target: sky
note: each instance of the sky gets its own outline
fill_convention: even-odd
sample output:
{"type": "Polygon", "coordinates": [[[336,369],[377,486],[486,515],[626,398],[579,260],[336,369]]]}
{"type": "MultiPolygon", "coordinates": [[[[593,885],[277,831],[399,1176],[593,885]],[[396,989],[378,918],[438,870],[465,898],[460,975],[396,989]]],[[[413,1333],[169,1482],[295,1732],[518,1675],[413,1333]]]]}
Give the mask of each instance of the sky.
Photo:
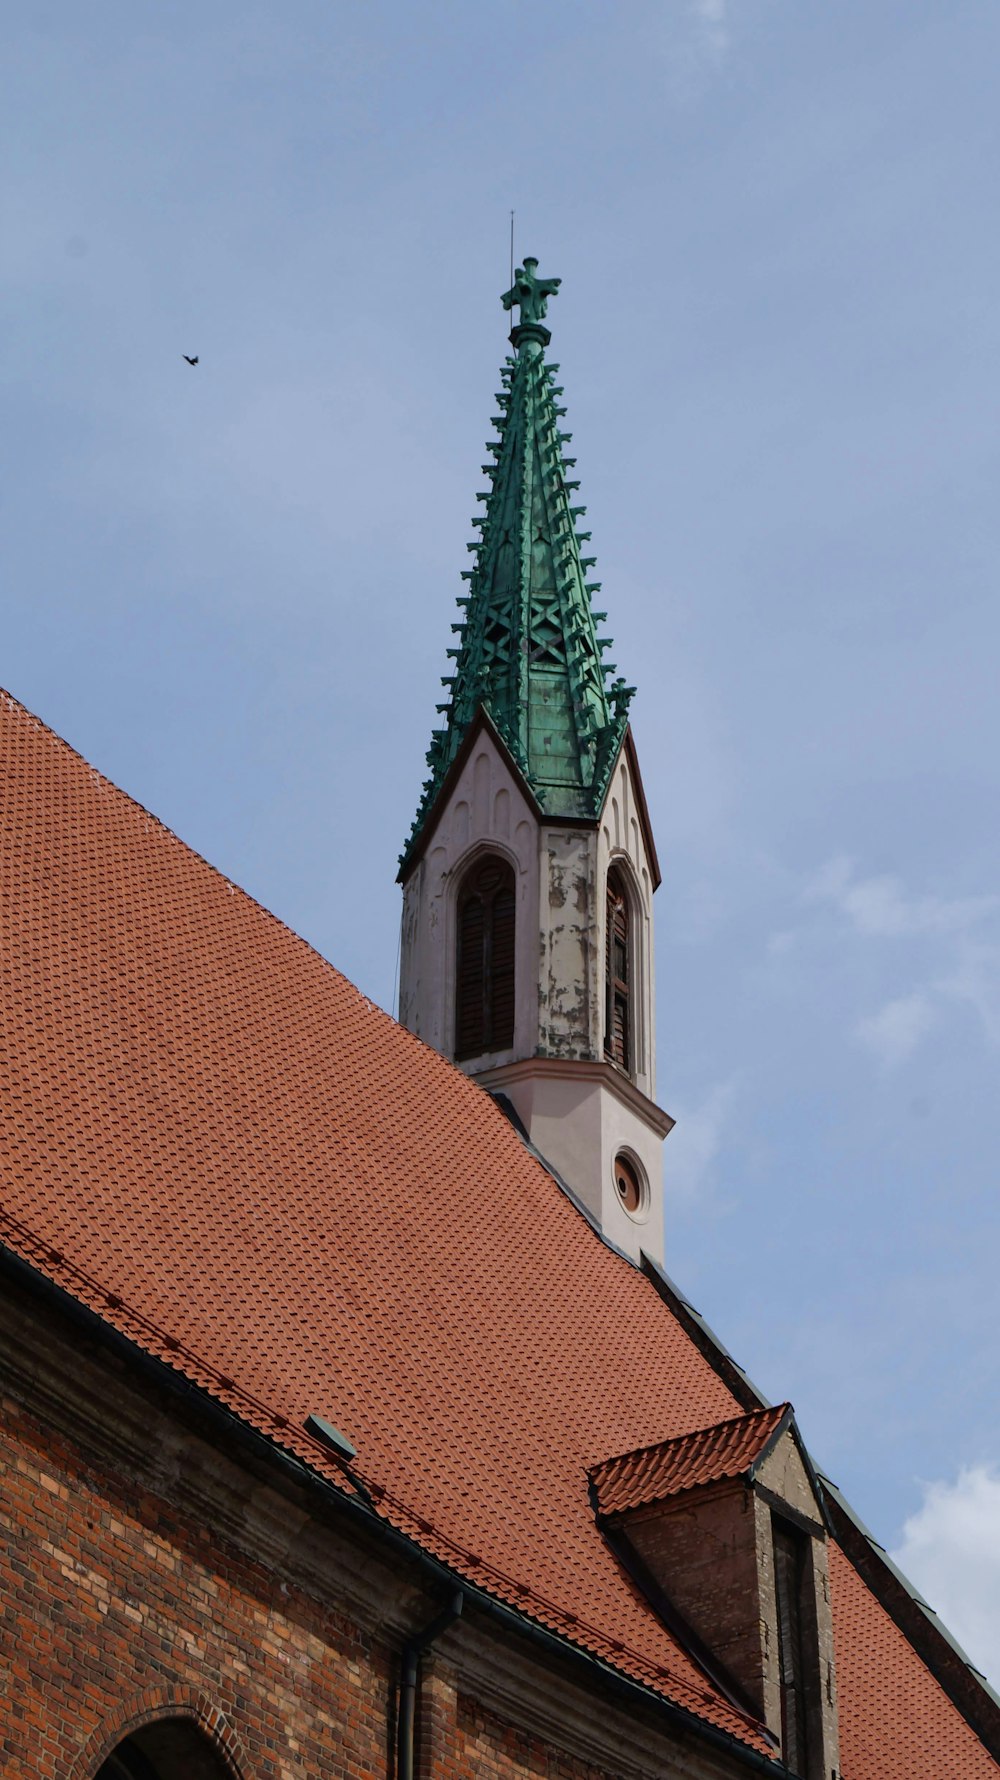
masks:
{"type": "Polygon", "coordinates": [[[386,1007],[394,1001],[399,913],[396,862],[419,797],[506,340],[510,209],[517,250],[564,283],[548,314],[618,668],[638,688],[632,718],[665,879],[657,899],[658,1098],[678,1122],[666,1145],[667,1268],[770,1399],[792,1399],[809,1449],[995,1682],[1000,1682],[1000,1342],[997,1073],[1000,1056],[1000,825],[997,820],[1000,254],[997,220],[999,9],[958,0],[498,0],[298,0],[286,7],[257,0],[31,0],[8,19],[1,203],[7,422],[0,448],[1,684],[386,1007]]]}

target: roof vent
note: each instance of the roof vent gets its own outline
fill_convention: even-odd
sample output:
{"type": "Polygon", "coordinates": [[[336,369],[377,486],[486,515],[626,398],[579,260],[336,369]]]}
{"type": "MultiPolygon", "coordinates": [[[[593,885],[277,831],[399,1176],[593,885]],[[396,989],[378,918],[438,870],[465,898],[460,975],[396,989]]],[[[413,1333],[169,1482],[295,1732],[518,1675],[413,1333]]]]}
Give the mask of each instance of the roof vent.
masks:
{"type": "Polygon", "coordinates": [[[350,1440],[326,1419],[311,1413],[306,1418],[304,1425],[306,1431],[333,1451],[339,1459],[348,1462],[356,1457],[357,1450],[350,1440]]]}

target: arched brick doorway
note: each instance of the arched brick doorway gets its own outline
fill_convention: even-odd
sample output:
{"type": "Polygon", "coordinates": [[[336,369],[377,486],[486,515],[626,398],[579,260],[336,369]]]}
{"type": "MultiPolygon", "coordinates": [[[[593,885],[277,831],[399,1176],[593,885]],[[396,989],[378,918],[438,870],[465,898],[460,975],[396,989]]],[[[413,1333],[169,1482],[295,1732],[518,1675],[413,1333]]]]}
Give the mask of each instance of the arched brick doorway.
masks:
{"type": "Polygon", "coordinates": [[[128,1735],[104,1761],[95,1776],[95,1780],[232,1780],[232,1769],[225,1765],[204,1734],[189,1720],[168,1718],[149,1725],[128,1735]]]}

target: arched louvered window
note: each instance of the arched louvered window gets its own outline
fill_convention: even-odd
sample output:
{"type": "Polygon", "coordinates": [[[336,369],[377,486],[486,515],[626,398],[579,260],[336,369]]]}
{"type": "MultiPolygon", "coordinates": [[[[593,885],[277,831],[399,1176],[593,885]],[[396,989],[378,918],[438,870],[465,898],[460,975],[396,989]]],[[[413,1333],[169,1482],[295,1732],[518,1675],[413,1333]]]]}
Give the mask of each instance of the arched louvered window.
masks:
{"type": "Polygon", "coordinates": [[[510,1048],[514,1038],[515,993],[515,881],[512,866],[494,855],[475,863],[461,886],[457,909],[456,1058],[465,1059],[510,1048]]]}
{"type": "Polygon", "coordinates": [[[605,1054],[627,1072],[631,1071],[632,1057],[630,1000],[631,964],[630,910],[624,882],[619,871],[614,867],[608,873],[606,901],[606,978],[605,1054]]]}

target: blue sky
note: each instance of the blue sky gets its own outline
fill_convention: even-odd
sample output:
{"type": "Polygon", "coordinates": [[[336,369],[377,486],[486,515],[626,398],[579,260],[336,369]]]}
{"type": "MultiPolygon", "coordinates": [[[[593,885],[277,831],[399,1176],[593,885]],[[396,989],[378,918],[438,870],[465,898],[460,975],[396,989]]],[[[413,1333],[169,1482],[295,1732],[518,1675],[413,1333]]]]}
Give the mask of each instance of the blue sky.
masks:
{"type": "Polygon", "coordinates": [[[639,690],[633,720],[666,878],[658,900],[660,1099],[679,1122],[667,1145],[668,1266],[769,1396],[793,1398],[810,1448],[886,1544],[899,1549],[980,1660],[1000,1675],[1000,1360],[997,1067],[1000,1050],[997,619],[1000,254],[996,216],[1000,11],[959,0],[658,0],[396,4],[35,0],[9,28],[3,207],[7,389],[0,516],[6,687],[387,1006],[393,997],[398,921],[395,861],[416,806],[503,353],[510,207],[519,248],[565,281],[550,315],[617,664],[639,690]]]}

